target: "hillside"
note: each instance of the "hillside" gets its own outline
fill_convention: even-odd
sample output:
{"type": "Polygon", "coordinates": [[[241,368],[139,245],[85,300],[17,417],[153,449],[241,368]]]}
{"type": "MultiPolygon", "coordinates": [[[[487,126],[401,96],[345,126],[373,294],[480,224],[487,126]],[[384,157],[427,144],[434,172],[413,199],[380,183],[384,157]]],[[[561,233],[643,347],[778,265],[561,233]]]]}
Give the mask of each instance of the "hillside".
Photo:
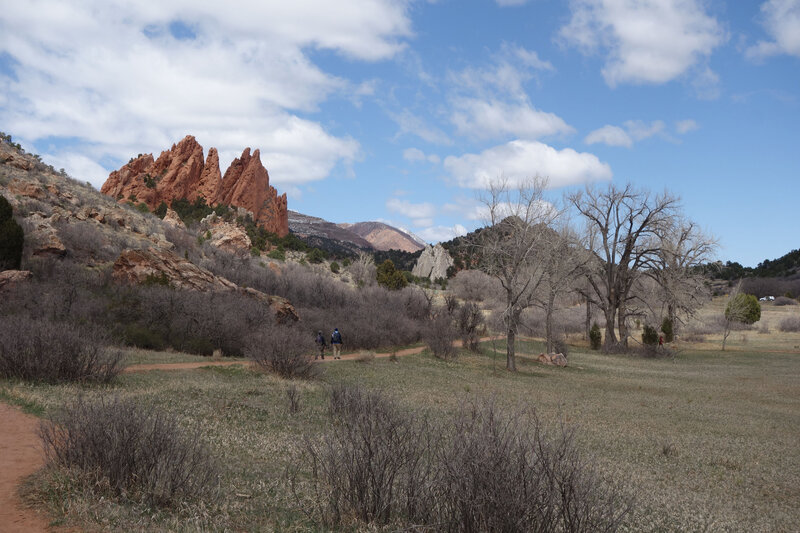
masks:
{"type": "Polygon", "coordinates": [[[368,241],[374,249],[382,251],[395,250],[400,250],[413,253],[424,249],[425,243],[419,238],[399,229],[381,222],[372,221],[352,224],[343,223],[338,225],[352,232],[368,241]]]}

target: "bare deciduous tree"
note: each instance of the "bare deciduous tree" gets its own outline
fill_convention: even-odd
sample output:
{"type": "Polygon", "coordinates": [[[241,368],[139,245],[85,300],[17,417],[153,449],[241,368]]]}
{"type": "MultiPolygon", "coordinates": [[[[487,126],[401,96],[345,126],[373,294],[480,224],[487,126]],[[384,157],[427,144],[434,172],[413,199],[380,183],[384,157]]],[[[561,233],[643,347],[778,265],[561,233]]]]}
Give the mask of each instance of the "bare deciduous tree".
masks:
{"type": "Polygon", "coordinates": [[[567,293],[573,290],[577,279],[589,261],[589,255],[577,235],[567,222],[562,221],[558,228],[549,233],[549,238],[543,255],[544,267],[541,286],[536,296],[537,304],[541,306],[545,313],[545,333],[547,352],[553,354],[556,337],[553,321],[553,316],[557,308],[559,299],[567,293]]]}
{"type": "Polygon", "coordinates": [[[499,280],[505,296],[503,320],[507,338],[507,370],[516,372],[515,351],[515,341],[522,311],[534,304],[535,293],[542,281],[545,265],[543,254],[546,248],[544,244],[550,233],[549,227],[559,212],[542,198],[546,182],[538,177],[522,183],[516,188],[511,188],[506,180],[501,179],[491,182],[487,196],[482,200],[488,209],[487,227],[475,235],[472,244],[479,256],[479,269],[499,280]]]}
{"type": "Polygon", "coordinates": [[[569,195],[568,200],[585,220],[588,232],[595,232],[594,246],[590,250],[594,257],[594,267],[589,274],[588,279],[591,289],[587,293],[593,302],[603,311],[605,318],[605,335],[604,350],[609,351],[620,347],[627,348],[628,330],[626,321],[629,315],[628,306],[635,297],[632,291],[634,284],[646,269],[651,268],[659,250],[659,239],[674,222],[678,209],[678,199],[667,192],[657,195],[644,191],[637,191],[629,184],[622,188],[612,185],[605,190],[587,187],[585,191],[569,195]],[[619,339],[615,330],[615,318],[619,332],[619,339]]]}
{"type": "Polygon", "coordinates": [[[694,269],[710,261],[717,247],[716,240],[702,231],[694,222],[677,218],[660,239],[660,247],[649,273],[658,284],[661,291],[661,302],[667,317],[672,324],[676,324],[680,314],[691,317],[697,308],[709,298],[709,291],[704,282],[703,276],[694,269]]]}
{"type": "Polygon", "coordinates": [[[352,276],[355,283],[359,286],[368,286],[374,283],[376,276],[376,268],[374,258],[369,254],[365,252],[359,252],[358,256],[348,268],[348,269],[352,276]]]}

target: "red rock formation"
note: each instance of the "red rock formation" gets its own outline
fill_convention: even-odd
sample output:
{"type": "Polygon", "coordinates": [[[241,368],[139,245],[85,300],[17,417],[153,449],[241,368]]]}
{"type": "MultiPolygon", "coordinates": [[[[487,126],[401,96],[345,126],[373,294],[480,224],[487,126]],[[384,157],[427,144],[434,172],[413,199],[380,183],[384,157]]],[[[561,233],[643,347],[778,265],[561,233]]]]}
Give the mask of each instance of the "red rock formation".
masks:
{"type": "Polygon", "coordinates": [[[250,149],[246,147],[240,158],[234,159],[222,179],[222,184],[217,197],[217,203],[242,207],[253,213],[254,219],[258,224],[275,233],[282,236],[288,234],[288,220],[287,199],[285,194],[278,197],[276,190],[269,185],[269,175],[260,160],[260,153],[257,149],[250,156],[250,149]]]}
{"type": "Polygon", "coordinates": [[[253,213],[254,219],[260,226],[281,236],[288,234],[288,212],[286,194],[278,196],[277,191],[269,185],[269,175],[260,160],[260,154],[257,149],[251,156],[249,148],[245,149],[241,157],[234,160],[223,177],[220,172],[218,151],[214,148],[210,148],[204,163],[203,149],[193,136],[187,136],[169,150],[161,153],[156,161],[151,154],[143,155],[131,161],[120,169],[111,173],[101,189],[103,193],[113,197],[121,202],[133,201],[137,203],[145,202],[152,211],[163,201],[170,205],[172,200],[185,198],[192,202],[199,196],[204,197],[209,205],[226,205],[243,208],[253,213]]]}

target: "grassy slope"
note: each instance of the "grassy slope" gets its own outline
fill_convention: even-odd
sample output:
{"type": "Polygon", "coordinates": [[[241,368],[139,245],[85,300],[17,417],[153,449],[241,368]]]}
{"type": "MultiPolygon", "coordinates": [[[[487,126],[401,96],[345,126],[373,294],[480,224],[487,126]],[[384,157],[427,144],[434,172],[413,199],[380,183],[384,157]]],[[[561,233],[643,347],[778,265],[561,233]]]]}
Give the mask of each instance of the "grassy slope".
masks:
{"type": "MultiPolygon", "coordinates": [[[[687,346],[674,360],[649,360],[574,351],[567,369],[548,368],[522,358],[517,375],[504,372],[504,343],[496,343],[497,357],[492,357],[492,343],[484,344],[484,355],[463,354],[456,362],[444,363],[426,353],[401,358],[399,363],[380,358],[369,363],[345,362],[322,365],[322,374],[316,382],[296,383],[302,394],[302,412],[291,416],[284,390],[291,383],[239,367],[124,375],[110,388],[32,385],[0,380],[0,398],[24,404],[36,412],[49,412],[78,395],[128,394],[178,414],[188,426],[199,427],[223,463],[223,501],[210,509],[192,505],[175,514],[155,513],[102,501],[62,482],[42,493],[44,474],[32,481],[29,493],[49,503],[51,512],[62,517],[61,523],[104,524],[103,529],[134,530],[236,529],[245,530],[305,530],[311,526],[281,478],[303,436],[314,437],[324,425],[326,385],[342,381],[388,390],[406,405],[426,409],[434,416],[442,416],[475,395],[494,396],[501,405],[528,404],[536,406],[545,422],[555,425],[560,417],[580,427],[580,445],[607,472],[628,483],[639,504],[627,527],[633,530],[793,531],[800,519],[800,354],[758,352],[793,348],[800,344],[800,333],[786,334],[774,330],[768,335],[749,330],[747,343],[733,342],[733,350],[722,354],[713,335],[704,344],[687,346]]],[[[134,362],[160,362],[197,359],[180,354],[138,352],[134,362]]],[[[765,308],[765,320],[774,321],[798,308],[765,308]]],[[[541,351],[540,343],[519,343],[518,352],[533,354],[541,351]]]]}

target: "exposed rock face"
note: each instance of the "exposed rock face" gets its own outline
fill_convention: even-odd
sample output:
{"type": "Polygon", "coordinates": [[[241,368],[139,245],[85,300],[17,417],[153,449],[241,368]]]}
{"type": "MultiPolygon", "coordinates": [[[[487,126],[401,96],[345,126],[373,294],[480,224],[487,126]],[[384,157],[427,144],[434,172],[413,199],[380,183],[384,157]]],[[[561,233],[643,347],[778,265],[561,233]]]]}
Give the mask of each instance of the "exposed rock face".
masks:
{"type": "Polygon", "coordinates": [[[439,243],[434,246],[429,246],[424,249],[417,262],[412,270],[412,274],[419,277],[426,277],[432,280],[439,278],[447,278],[447,269],[455,263],[447,251],[439,243]]]}
{"type": "Polygon", "coordinates": [[[279,197],[276,190],[269,185],[269,176],[260,159],[260,153],[257,149],[250,156],[250,149],[246,147],[240,158],[234,159],[222,179],[221,185],[216,202],[220,204],[242,207],[253,213],[255,221],[266,229],[284,237],[289,232],[288,221],[287,198],[285,193],[279,197]]]}
{"type": "Polygon", "coordinates": [[[251,240],[244,229],[237,225],[228,223],[219,218],[214,212],[201,221],[201,227],[205,229],[211,233],[210,245],[211,244],[230,253],[241,255],[249,254],[252,244],[251,240]]]}
{"type": "Polygon", "coordinates": [[[11,286],[18,283],[29,280],[32,276],[31,271],[15,270],[7,270],[0,272],[0,290],[7,286],[11,286]]]}
{"type": "Polygon", "coordinates": [[[565,356],[561,353],[551,354],[545,354],[543,353],[538,356],[538,361],[543,364],[556,366],[563,367],[567,367],[567,360],[565,356]]]}
{"type": "Polygon", "coordinates": [[[185,225],[176,212],[170,208],[168,208],[163,220],[164,223],[175,227],[185,228],[185,225]]]}
{"type": "Polygon", "coordinates": [[[50,217],[46,217],[43,213],[33,213],[27,218],[33,227],[33,231],[26,235],[26,240],[29,239],[33,247],[32,255],[39,257],[49,256],[62,257],[66,254],[66,248],[58,236],[56,229],[52,226],[52,222],[60,216],[56,213],[50,217]]]}
{"type": "Polygon", "coordinates": [[[251,288],[241,288],[227,279],[218,276],[170,252],[157,249],[124,250],[113,266],[112,275],[115,280],[141,284],[149,279],[165,278],[174,288],[201,291],[236,291],[268,304],[275,314],[276,319],[280,321],[300,319],[290,302],[282,297],[267,295],[251,288]]]}
{"type": "Polygon", "coordinates": [[[163,201],[170,205],[172,200],[184,198],[192,202],[202,195],[211,206],[220,204],[244,208],[251,212],[256,223],[268,230],[282,236],[288,234],[288,215],[286,194],[278,196],[277,191],[269,185],[269,176],[260,159],[260,153],[257,149],[250,155],[250,147],[244,150],[241,157],[234,160],[223,177],[220,172],[218,151],[214,148],[209,149],[208,157],[204,160],[202,147],[193,136],[187,136],[169,150],[161,153],[156,161],[151,154],[141,155],[110,175],[100,191],[122,202],[146,203],[152,211],[163,201]]]}

